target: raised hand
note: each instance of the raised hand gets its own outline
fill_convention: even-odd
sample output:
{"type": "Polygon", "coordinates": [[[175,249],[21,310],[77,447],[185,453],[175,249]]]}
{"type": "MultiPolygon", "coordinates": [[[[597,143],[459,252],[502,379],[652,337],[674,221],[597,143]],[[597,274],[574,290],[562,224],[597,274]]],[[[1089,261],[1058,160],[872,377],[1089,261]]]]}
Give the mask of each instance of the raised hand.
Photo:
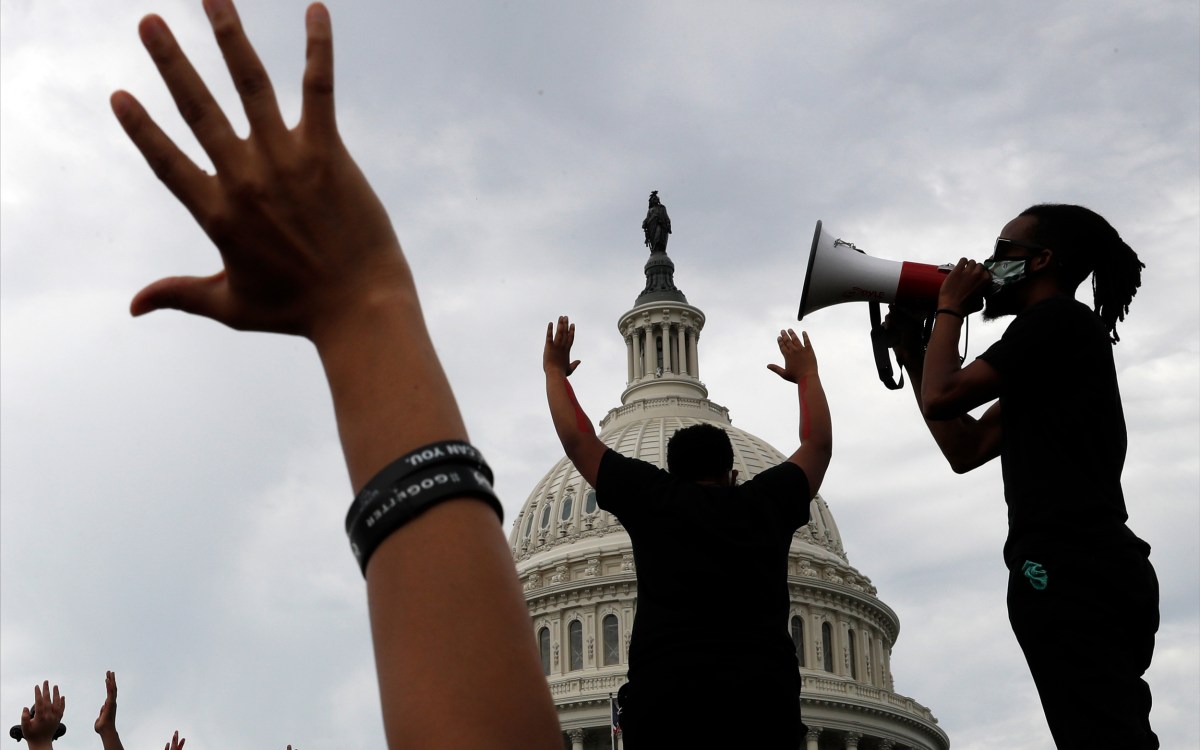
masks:
{"type": "Polygon", "coordinates": [[[575,328],[567,316],[560,316],[556,326],[553,322],[547,325],[546,338],[543,357],[543,370],[549,374],[560,374],[565,377],[573,373],[580,363],[580,360],[570,360],[570,354],[574,339],[575,328]]]}
{"type": "Polygon", "coordinates": [[[139,25],[140,36],[189,127],[216,168],[216,174],[205,173],[172,142],[132,95],[119,90],[110,101],[120,124],[162,182],[186,206],[220,251],[223,269],[208,277],[166,277],[142,289],[130,304],[134,316],[168,307],[208,317],[234,328],[298,334],[312,338],[357,305],[374,301],[412,283],[387,213],[339,138],[334,114],[332,35],[328,12],[320,3],[310,6],[306,15],[307,45],[301,121],[291,130],[284,125],[269,77],[244,32],[230,0],[205,0],[205,8],[251,127],[249,136],[240,139],[162,19],[150,14],[139,25]]]}
{"type": "Polygon", "coordinates": [[[98,734],[115,733],[116,729],[115,723],[117,706],[117,688],[114,671],[107,671],[105,681],[106,697],[94,725],[94,729],[98,734]]]}
{"type": "Polygon", "coordinates": [[[22,709],[21,728],[23,737],[31,750],[45,750],[52,747],[53,740],[60,736],[59,729],[65,710],[65,696],[61,695],[58,686],[54,685],[52,691],[49,682],[45,681],[41,687],[35,685],[33,706],[22,709]]]}
{"type": "Polygon", "coordinates": [[[768,368],[789,382],[798,383],[803,379],[818,372],[817,359],[806,332],[802,333],[803,340],[791,329],[781,330],[777,342],[784,359],[784,365],[768,364],[768,368]]]}
{"type": "Polygon", "coordinates": [[[178,730],[176,730],[171,741],[165,745],[164,750],[183,750],[185,739],[180,738],[178,730]]]}

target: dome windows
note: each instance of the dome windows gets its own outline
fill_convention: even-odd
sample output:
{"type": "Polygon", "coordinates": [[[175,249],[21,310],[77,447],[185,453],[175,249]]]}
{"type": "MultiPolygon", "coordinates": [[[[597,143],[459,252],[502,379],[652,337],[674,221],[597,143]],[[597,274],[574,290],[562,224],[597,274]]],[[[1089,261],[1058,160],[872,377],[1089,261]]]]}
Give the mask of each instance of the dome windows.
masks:
{"type": "Polygon", "coordinates": [[[538,632],[538,641],[541,665],[543,670],[544,675],[551,675],[551,657],[550,632],[548,627],[542,627],[538,632]]]}
{"type": "Polygon", "coordinates": [[[619,623],[617,616],[613,614],[607,614],[602,621],[602,662],[604,666],[620,664],[619,623]]]}
{"type": "Polygon", "coordinates": [[[821,627],[822,637],[822,647],[823,667],[826,672],[834,673],[832,627],[828,622],[824,622],[821,627]]]}
{"type": "Polygon", "coordinates": [[[560,520],[565,522],[571,520],[575,497],[572,491],[568,491],[562,502],[562,509],[560,515],[560,520]]]}
{"type": "Polygon", "coordinates": [[[531,536],[536,515],[532,510],[528,513],[528,518],[523,536],[527,541],[531,536]]]}
{"type": "Polygon", "coordinates": [[[598,508],[595,489],[588,489],[585,498],[584,513],[588,515],[594,514],[598,508]]]}
{"type": "Polygon", "coordinates": [[[851,679],[858,680],[857,658],[856,635],[855,630],[852,628],[848,630],[848,650],[850,673],[851,679]]]}
{"type": "Polygon", "coordinates": [[[804,623],[802,618],[798,615],[794,615],[791,619],[791,635],[794,645],[798,662],[800,667],[806,667],[804,640],[804,623]]]}
{"type": "Polygon", "coordinates": [[[569,669],[572,671],[583,669],[583,645],[582,622],[577,619],[570,622],[568,628],[568,637],[570,653],[569,658],[570,658],[569,669]]]}

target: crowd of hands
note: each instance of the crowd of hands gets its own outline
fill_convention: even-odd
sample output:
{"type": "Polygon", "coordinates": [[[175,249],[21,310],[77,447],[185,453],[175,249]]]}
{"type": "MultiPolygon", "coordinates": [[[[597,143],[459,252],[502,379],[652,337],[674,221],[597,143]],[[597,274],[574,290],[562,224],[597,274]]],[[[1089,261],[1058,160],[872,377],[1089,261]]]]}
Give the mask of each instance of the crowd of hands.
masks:
{"type": "MultiPolygon", "coordinates": [[[[47,679],[41,686],[33,685],[33,705],[23,708],[19,725],[12,728],[10,735],[19,740],[23,739],[31,750],[48,750],[53,747],[53,742],[65,734],[64,716],[66,704],[66,696],[60,692],[58,685],[52,685],[47,679]]],[[[105,681],[106,696],[94,724],[94,729],[101,739],[103,750],[124,750],[116,726],[117,704],[117,686],[115,672],[107,671],[105,681]]],[[[185,741],[176,730],[163,750],[183,750],[185,741]]],[[[286,750],[292,750],[292,746],[288,745],[286,750]]]]}

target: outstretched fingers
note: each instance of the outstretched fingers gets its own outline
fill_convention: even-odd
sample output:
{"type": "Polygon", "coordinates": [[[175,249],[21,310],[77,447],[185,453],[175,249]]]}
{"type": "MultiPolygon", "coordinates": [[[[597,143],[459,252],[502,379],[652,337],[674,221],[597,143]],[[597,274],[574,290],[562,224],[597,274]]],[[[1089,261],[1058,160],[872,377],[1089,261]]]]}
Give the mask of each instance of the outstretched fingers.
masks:
{"type": "Polygon", "coordinates": [[[306,51],[306,65],[302,84],[303,100],[301,121],[304,131],[318,141],[330,141],[337,137],[334,97],[333,49],[331,21],[327,8],[322,3],[315,3],[308,7],[306,15],[307,44],[306,51]]]}
{"type": "Polygon", "coordinates": [[[182,117],[212,161],[219,173],[236,161],[240,141],[213,96],[180,47],[164,21],[156,15],[147,15],[139,25],[139,35],[172,96],[182,117]]]}
{"type": "Polygon", "coordinates": [[[794,331],[790,329],[780,331],[777,341],[781,353],[786,355],[789,351],[793,351],[798,344],[798,340],[794,331]]]}
{"type": "Polygon", "coordinates": [[[133,96],[124,91],[117,91],[110,97],[110,105],[121,126],[144,158],[158,179],[195,215],[195,208],[203,203],[210,187],[210,178],[188,157],[177,146],[162,130],[133,96]]]}
{"type": "Polygon", "coordinates": [[[210,20],[214,35],[223,55],[235,87],[238,92],[253,133],[264,137],[268,145],[287,131],[281,116],[272,84],[266,70],[245,33],[235,7],[230,0],[204,0],[204,8],[210,20]]]}

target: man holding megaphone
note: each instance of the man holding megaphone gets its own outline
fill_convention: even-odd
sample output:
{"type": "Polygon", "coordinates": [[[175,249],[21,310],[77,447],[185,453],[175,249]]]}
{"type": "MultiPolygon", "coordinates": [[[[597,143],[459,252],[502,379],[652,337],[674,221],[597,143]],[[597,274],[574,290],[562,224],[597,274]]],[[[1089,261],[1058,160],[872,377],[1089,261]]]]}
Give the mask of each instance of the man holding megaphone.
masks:
{"type": "Polygon", "coordinates": [[[956,472],[965,473],[1000,455],[1010,525],[1003,556],[1009,569],[1008,604],[1011,625],[1024,652],[1058,748],[1159,748],[1158,740],[1149,723],[1151,692],[1142,676],[1150,664],[1158,621],[1158,582],[1148,558],[1149,546],[1129,529],[1121,482],[1127,437],[1112,351],[1117,321],[1123,319],[1140,283],[1143,264],[1107,220],[1081,206],[1040,204],[1027,209],[1003,228],[992,257],[982,262],[960,259],[939,287],[933,327],[924,350],[920,322],[896,306],[886,322],[899,362],[908,372],[922,414],[939,447],[956,472]],[[1001,339],[964,367],[957,348],[966,316],[982,309],[985,320],[1015,315],[1001,339]],[[1076,289],[1089,274],[1093,277],[1094,311],[1075,299],[1076,289]],[[994,401],[977,420],[969,411],[994,401]]]}

